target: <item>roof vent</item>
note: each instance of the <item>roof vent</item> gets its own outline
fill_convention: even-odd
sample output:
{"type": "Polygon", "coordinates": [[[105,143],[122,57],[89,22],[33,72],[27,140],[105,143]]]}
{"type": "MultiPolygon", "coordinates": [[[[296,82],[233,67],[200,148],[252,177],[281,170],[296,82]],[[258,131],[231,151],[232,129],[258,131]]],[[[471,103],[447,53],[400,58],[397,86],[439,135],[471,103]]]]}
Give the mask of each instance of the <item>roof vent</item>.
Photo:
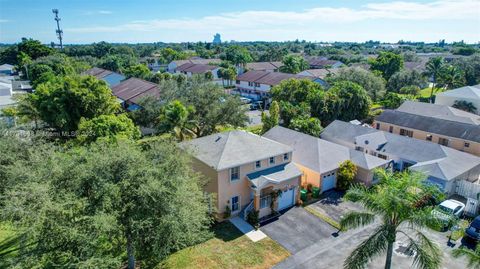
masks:
{"type": "Polygon", "coordinates": [[[370,143],[368,142],[370,141],[366,140],[363,142],[367,145],[370,143]]]}

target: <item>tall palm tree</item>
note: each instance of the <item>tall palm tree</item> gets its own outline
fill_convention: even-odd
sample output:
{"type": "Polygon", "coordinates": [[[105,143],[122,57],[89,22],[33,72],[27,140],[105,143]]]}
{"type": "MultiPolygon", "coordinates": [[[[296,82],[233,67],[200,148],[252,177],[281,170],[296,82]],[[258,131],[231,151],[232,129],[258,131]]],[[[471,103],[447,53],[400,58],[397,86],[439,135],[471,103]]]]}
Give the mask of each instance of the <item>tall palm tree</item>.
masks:
{"type": "Polygon", "coordinates": [[[368,210],[364,212],[348,212],[341,221],[342,229],[356,228],[374,223],[375,229],[371,235],[356,248],[344,262],[344,269],[364,269],[373,258],[386,253],[385,269],[391,269],[392,257],[394,244],[399,234],[405,236],[408,243],[407,250],[414,252],[413,266],[424,269],[435,269],[440,267],[441,261],[441,253],[438,247],[420,230],[428,225],[438,224],[431,214],[431,208],[425,205],[430,198],[440,194],[436,188],[422,183],[424,176],[406,172],[395,174],[384,171],[377,171],[382,182],[369,190],[363,186],[355,186],[347,192],[345,199],[361,203],[368,210]],[[381,222],[375,221],[377,215],[381,222]]]}
{"type": "Polygon", "coordinates": [[[457,258],[462,256],[467,258],[468,262],[468,268],[476,269],[480,269],[480,244],[477,244],[475,250],[468,249],[465,247],[461,247],[453,250],[453,256],[457,258]]]}
{"type": "Polygon", "coordinates": [[[191,130],[195,127],[193,121],[188,118],[192,108],[188,108],[183,105],[179,100],[175,100],[165,106],[161,114],[158,119],[159,123],[159,127],[158,129],[162,132],[168,132],[174,135],[177,140],[182,141],[189,137],[194,137],[195,135],[193,130],[191,130]]]}
{"type": "Polygon", "coordinates": [[[476,113],[477,108],[475,106],[472,102],[470,102],[463,100],[456,100],[452,106],[452,107],[472,113],[476,113]]]}
{"type": "Polygon", "coordinates": [[[426,67],[426,71],[425,73],[432,78],[432,86],[430,96],[430,101],[433,102],[433,95],[435,91],[435,87],[437,86],[437,81],[439,77],[440,77],[443,70],[444,63],[444,59],[440,57],[434,57],[436,58],[432,58],[427,62],[426,67]]]}
{"type": "Polygon", "coordinates": [[[464,72],[456,66],[450,65],[447,66],[444,66],[443,70],[440,74],[439,80],[440,80],[445,87],[447,89],[451,89],[459,87],[466,84],[464,72]]]}

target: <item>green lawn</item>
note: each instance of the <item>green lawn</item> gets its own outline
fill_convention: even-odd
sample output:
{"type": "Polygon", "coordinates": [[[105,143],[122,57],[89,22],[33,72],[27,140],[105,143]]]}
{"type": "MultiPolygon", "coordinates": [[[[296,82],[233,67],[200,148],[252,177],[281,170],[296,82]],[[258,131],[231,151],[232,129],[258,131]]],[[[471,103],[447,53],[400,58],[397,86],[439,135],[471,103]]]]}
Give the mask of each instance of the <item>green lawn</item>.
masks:
{"type": "MultiPolygon", "coordinates": [[[[422,89],[420,92],[420,97],[429,98],[431,93],[431,87],[429,87],[422,89]]],[[[432,94],[435,95],[439,93],[444,91],[444,89],[436,89],[436,91],[432,94]]]]}
{"type": "Polygon", "coordinates": [[[290,255],[291,254],[276,242],[269,238],[266,238],[254,243],[233,226],[230,222],[224,222],[216,225],[214,228],[215,237],[203,243],[179,251],[171,255],[157,267],[166,269],[181,268],[270,268],[290,255]]]}

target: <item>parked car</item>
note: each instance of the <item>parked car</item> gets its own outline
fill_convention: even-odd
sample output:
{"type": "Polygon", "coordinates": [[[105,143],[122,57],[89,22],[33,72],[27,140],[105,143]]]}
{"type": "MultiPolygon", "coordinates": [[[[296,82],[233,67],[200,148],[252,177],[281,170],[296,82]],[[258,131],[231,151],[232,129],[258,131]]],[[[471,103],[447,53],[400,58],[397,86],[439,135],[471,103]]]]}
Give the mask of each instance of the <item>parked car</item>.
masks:
{"type": "Polygon", "coordinates": [[[442,222],[444,223],[444,228],[448,228],[448,227],[451,223],[452,218],[456,218],[461,217],[465,208],[465,204],[456,200],[450,199],[448,199],[439,204],[432,212],[432,214],[442,222]]]}
{"type": "Polygon", "coordinates": [[[257,102],[252,102],[250,105],[250,110],[257,110],[263,108],[263,102],[261,101],[255,101],[257,102]]]}
{"type": "Polygon", "coordinates": [[[470,224],[470,226],[466,229],[465,234],[468,237],[476,241],[480,241],[480,216],[477,216],[470,224]]]}
{"type": "Polygon", "coordinates": [[[248,98],[242,97],[240,97],[240,101],[241,100],[243,104],[248,104],[252,103],[252,100],[248,98]]]}

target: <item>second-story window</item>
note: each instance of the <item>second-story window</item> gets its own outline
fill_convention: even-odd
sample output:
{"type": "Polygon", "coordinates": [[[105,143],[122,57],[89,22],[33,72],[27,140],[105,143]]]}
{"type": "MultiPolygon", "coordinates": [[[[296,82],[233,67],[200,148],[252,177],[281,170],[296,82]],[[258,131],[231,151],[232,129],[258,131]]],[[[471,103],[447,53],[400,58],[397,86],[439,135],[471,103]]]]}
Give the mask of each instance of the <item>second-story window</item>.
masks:
{"type": "Polygon", "coordinates": [[[286,152],[283,156],[284,161],[288,160],[289,158],[289,154],[287,153],[286,152]]]}
{"type": "Polygon", "coordinates": [[[438,140],[438,144],[445,146],[448,146],[449,142],[450,141],[446,138],[441,138],[441,136],[438,140]]]}
{"type": "Polygon", "coordinates": [[[236,80],[236,84],[240,84],[240,80],[236,80]]]}
{"type": "Polygon", "coordinates": [[[261,161],[256,161],[255,163],[255,167],[256,169],[261,168],[261,161]]]}
{"type": "Polygon", "coordinates": [[[260,87],[260,84],[258,83],[253,84],[256,86],[254,87],[260,87]]]}
{"type": "Polygon", "coordinates": [[[248,82],[248,86],[253,86],[253,82],[248,82]]]}
{"type": "Polygon", "coordinates": [[[240,167],[235,167],[230,169],[230,179],[231,181],[235,181],[240,179],[240,172],[239,174],[240,167]]]}
{"type": "Polygon", "coordinates": [[[269,164],[271,165],[275,164],[275,157],[270,157],[269,160],[269,164]]]}

